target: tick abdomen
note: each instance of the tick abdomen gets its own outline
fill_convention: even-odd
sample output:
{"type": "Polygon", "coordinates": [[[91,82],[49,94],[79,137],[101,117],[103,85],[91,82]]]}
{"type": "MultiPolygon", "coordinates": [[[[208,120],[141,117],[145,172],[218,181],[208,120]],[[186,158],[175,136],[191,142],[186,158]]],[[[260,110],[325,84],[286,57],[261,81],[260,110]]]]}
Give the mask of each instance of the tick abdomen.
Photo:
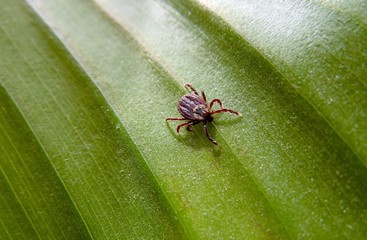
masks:
{"type": "Polygon", "coordinates": [[[187,94],[180,98],[180,99],[178,103],[178,110],[182,116],[188,119],[193,120],[203,120],[205,117],[209,112],[208,106],[204,100],[198,96],[193,94],[187,94]]]}

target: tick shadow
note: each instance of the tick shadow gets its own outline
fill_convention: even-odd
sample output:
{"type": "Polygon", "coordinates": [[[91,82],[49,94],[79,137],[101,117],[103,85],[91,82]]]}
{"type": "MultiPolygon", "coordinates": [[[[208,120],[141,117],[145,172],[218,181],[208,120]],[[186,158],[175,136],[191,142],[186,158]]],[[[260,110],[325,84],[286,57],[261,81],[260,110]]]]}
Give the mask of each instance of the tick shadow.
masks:
{"type": "MultiPolygon", "coordinates": [[[[219,145],[214,145],[206,136],[204,130],[203,124],[201,123],[198,124],[191,127],[193,131],[188,131],[184,128],[181,129],[179,135],[176,131],[176,128],[178,124],[174,125],[175,124],[169,124],[169,122],[166,122],[166,125],[170,132],[173,137],[178,141],[192,148],[197,149],[208,148],[212,150],[214,155],[215,156],[219,156],[221,151],[221,147],[219,142],[219,145]]],[[[210,123],[207,123],[208,128],[209,130],[209,134],[215,139],[217,131],[215,127],[210,123]]]]}

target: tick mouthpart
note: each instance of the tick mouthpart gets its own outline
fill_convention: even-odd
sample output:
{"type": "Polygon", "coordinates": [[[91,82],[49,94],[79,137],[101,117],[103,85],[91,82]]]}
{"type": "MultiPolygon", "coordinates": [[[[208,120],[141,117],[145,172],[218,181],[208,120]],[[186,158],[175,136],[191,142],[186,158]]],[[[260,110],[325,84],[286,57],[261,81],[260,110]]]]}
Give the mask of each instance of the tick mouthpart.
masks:
{"type": "Polygon", "coordinates": [[[214,120],[212,116],[211,115],[207,115],[205,118],[206,121],[208,122],[212,122],[214,120]]]}

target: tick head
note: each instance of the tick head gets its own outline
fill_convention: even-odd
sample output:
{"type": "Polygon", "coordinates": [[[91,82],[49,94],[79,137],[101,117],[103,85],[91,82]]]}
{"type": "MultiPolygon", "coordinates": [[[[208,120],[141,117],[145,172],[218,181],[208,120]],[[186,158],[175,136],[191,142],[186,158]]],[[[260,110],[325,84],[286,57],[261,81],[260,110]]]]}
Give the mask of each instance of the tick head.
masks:
{"type": "Polygon", "coordinates": [[[213,120],[213,118],[210,114],[206,116],[205,119],[207,122],[212,122],[213,120]]]}

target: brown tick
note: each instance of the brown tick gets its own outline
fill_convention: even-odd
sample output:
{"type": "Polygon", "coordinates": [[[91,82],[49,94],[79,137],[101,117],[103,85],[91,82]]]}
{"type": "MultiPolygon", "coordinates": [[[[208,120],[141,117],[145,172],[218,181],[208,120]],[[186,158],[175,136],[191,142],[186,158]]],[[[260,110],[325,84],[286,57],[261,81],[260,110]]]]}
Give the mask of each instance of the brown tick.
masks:
{"type": "Polygon", "coordinates": [[[217,142],[209,135],[208,130],[206,123],[214,121],[212,115],[223,112],[229,112],[236,115],[240,115],[240,113],[233,110],[222,107],[221,101],[217,98],[213,99],[208,106],[205,93],[201,90],[202,98],[198,93],[192,86],[191,84],[186,83],[185,86],[190,88],[194,93],[187,94],[180,98],[178,102],[177,108],[179,112],[183,117],[181,118],[167,118],[164,120],[189,120],[189,121],[178,125],[176,130],[178,134],[181,127],[186,126],[187,131],[192,131],[191,126],[203,122],[204,126],[204,130],[207,137],[213,144],[217,145],[217,142]],[[220,109],[213,111],[212,108],[215,101],[220,105],[220,109]]]}

